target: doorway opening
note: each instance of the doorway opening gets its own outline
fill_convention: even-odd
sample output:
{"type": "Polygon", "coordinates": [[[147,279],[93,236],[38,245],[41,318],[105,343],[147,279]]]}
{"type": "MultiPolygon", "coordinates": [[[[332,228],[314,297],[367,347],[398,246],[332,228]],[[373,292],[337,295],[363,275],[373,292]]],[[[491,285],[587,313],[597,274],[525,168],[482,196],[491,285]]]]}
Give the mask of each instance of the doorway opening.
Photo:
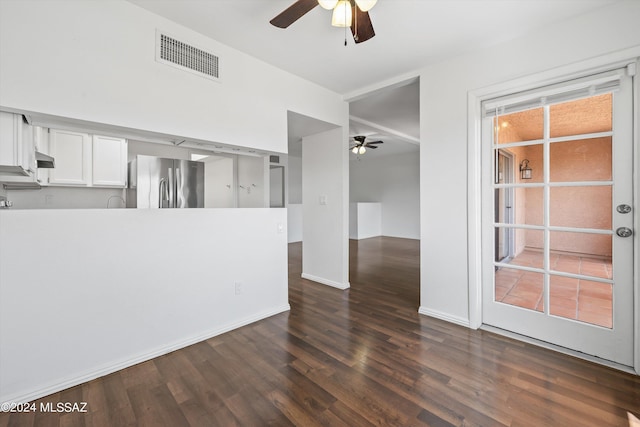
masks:
{"type": "Polygon", "coordinates": [[[407,264],[407,281],[386,284],[387,288],[395,286],[405,299],[403,303],[407,307],[419,308],[420,193],[420,78],[413,78],[366,94],[349,101],[349,144],[344,150],[349,150],[350,252],[350,280],[352,287],[370,283],[372,288],[363,287],[362,291],[375,293],[373,280],[385,281],[383,272],[390,257],[402,258],[407,264]],[[372,144],[366,146],[366,151],[356,149],[362,141],[372,144]],[[369,278],[363,282],[360,278],[369,278]]]}

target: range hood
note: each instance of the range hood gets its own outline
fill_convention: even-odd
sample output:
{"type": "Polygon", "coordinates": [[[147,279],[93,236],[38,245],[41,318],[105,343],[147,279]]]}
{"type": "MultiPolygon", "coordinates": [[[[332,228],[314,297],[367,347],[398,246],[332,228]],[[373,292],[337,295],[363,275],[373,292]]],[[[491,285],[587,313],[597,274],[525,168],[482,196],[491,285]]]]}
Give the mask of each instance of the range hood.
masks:
{"type": "Polygon", "coordinates": [[[55,166],[55,159],[52,157],[43,153],[36,151],[35,156],[38,168],[54,168],[55,166]]]}
{"type": "Polygon", "coordinates": [[[3,184],[3,189],[6,190],[41,190],[41,185],[37,182],[8,182],[3,184]]]}

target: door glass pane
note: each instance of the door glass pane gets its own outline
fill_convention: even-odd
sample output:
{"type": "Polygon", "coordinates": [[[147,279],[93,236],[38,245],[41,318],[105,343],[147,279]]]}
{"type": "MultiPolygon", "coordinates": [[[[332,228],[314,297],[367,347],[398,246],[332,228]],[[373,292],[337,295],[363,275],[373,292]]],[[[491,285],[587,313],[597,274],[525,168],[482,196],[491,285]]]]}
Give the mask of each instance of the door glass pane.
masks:
{"type": "Polygon", "coordinates": [[[593,186],[591,187],[554,187],[550,188],[550,225],[555,226],[589,228],[607,230],[611,230],[612,226],[612,186],[593,186]]]}
{"type": "Polygon", "coordinates": [[[567,232],[551,232],[550,241],[550,270],[583,275],[608,279],[612,279],[612,236],[602,234],[567,232]]]}
{"type": "Polygon", "coordinates": [[[597,138],[550,143],[550,178],[551,182],[585,181],[608,181],[612,179],[612,137],[597,138]]]}
{"type": "Polygon", "coordinates": [[[507,268],[500,268],[495,271],[495,301],[541,312],[544,312],[543,303],[543,292],[544,274],[507,268]]]}
{"type": "Polygon", "coordinates": [[[496,184],[503,184],[516,183],[520,184],[543,183],[543,144],[534,144],[523,146],[511,147],[507,149],[499,149],[495,151],[496,155],[496,167],[494,179],[496,184]],[[509,163],[505,162],[505,156],[509,158],[509,163]],[[529,168],[529,171],[522,171],[529,168]]]}
{"type": "Polygon", "coordinates": [[[550,304],[549,311],[551,315],[563,317],[570,319],[577,319],[578,309],[578,301],[579,279],[559,276],[555,275],[550,275],[550,285],[549,289],[550,295],[550,304]]]}
{"type": "Polygon", "coordinates": [[[495,227],[495,235],[498,240],[496,243],[499,249],[496,254],[496,261],[517,265],[538,268],[543,268],[543,240],[544,232],[541,230],[534,230],[519,228],[495,227]],[[498,241],[503,238],[503,242],[498,241]],[[507,241],[509,244],[502,243],[507,241]]]}
{"type": "Polygon", "coordinates": [[[511,147],[508,150],[513,156],[516,167],[515,168],[515,178],[514,182],[522,184],[541,183],[543,182],[543,144],[534,144],[525,146],[511,147]],[[523,175],[522,171],[525,167],[530,169],[529,175],[523,175]],[[528,176],[526,178],[522,176],[528,176]]]}
{"type": "MultiPolygon", "coordinates": [[[[542,295],[543,291],[544,275],[540,273],[514,269],[506,267],[497,267],[495,271],[495,301],[537,311],[544,311],[542,295]]],[[[533,230],[517,228],[496,227],[496,235],[509,235],[508,239],[513,244],[508,250],[509,256],[500,260],[502,263],[542,269],[544,265],[544,254],[542,250],[543,230],[533,230]]]]}
{"type": "Polygon", "coordinates": [[[514,220],[516,224],[537,225],[543,225],[544,220],[543,213],[543,196],[544,192],[542,187],[534,187],[532,188],[519,188],[515,189],[515,205],[514,220]]]}
{"type": "Polygon", "coordinates": [[[580,280],[579,286],[578,307],[579,305],[578,316],[578,320],[589,323],[599,325],[605,327],[612,328],[613,324],[612,315],[612,291],[613,285],[609,283],[604,283],[585,280],[580,280]]]}
{"type": "Polygon", "coordinates": [[[612,94],[606,94],[550,106],[550,135],[552,138],[557,137],[602,132],[611,131],[612,127],[612,94]]]}
{"type": "Polygon", "coordinates": [[[543,108],[537,108],[529,110],[500,116],[494,119],[495,140],[499,144],[527,141],[543,139],[544,113],[543,108]]]}
{"type": "Polygon", "coordinates": [[[513,256],[512,255],[512,245],[514,230],[510,228],[502,227],[496,227],[495,232],[495,236],[496,240],[495,244],[496,252],[495,257],[495,261],[502,262],[509,262],[509,257],[513,256]]]}
{"type": "MultiPolygon", "coordinates": [[[[522,231],[522,233],[524,240],[521,244],[517,246],[518,249],[522,248],[522,251],[517,254],[516,258],[521,255],[527,254],[531,252],[542,253],[544,246],[544,232],[540,230],[535,230],[527,229],[522,231]]],[[[534,267],[538,267],[540,264],[532,264],[528,266],[534,267]]],[[[521,241],[516,240],[517,244],[521,241]]],[[[526,263],[521,265],[527,265],[526,263]]]]}
{"type": "Polygon", "coordinates": [[[549,311],[551,315],[577,320],[610,328],[612,327],[612,284],[579,279],[550,275],[550,306],[549,311]]]}

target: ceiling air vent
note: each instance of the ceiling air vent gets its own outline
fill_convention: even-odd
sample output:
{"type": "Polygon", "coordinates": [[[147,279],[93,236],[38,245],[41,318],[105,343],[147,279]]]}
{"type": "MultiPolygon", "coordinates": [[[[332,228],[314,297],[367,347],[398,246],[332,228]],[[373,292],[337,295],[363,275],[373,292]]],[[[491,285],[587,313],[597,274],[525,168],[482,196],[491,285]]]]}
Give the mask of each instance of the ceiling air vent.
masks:
{"type": "Polygon", "coordinates": [[[185,70],[216,81],[220,81],[219,70],[219,57],[211,53],[176,39],[158,31],[156,43],[156,60],[163,63],[185,70]]]}

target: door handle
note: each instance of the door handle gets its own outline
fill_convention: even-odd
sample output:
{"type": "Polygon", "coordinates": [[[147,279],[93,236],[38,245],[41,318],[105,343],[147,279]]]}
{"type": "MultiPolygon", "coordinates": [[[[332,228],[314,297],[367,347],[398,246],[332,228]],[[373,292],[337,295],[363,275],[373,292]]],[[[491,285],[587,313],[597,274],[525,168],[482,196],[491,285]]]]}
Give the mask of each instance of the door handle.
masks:
{"type": "Polygon", "coordinates": [[[617,212],[623,214],[630,213],[632,209],[631,206],[630,206],[626,204],[621,204],[616,207],[617,212]]]}
{"type": "Polygon", "coordinates": [[[626,238],[631,236],[633,233],[633,232],[630,228],[626,227],[620,227],[616,229],[616,234],[620,237],[626,238]]]}

